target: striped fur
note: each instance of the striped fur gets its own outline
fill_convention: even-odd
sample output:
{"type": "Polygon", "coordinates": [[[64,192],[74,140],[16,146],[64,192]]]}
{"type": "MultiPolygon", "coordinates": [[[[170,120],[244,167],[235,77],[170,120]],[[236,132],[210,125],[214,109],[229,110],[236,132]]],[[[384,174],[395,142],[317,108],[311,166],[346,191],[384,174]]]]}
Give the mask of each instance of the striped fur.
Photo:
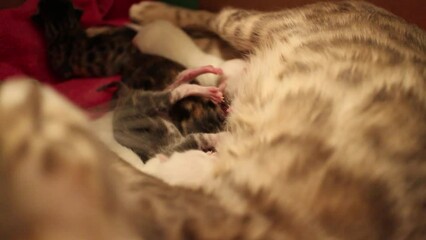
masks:
{"type": "MultiPolygon", "coordinates": [[[[84,129],[84,124],[70,119],[71,111],[49,121],[39,121],[49,116],[33,110],[48,106],[33,100],[45,92],[28,94],[29,101],[7,108],[2,97],[5,87],[0,88],[1,135],[0,140],[2,166],[0,174],[1,239],[177,239],[426,239],[426,203],[426,105],[425,101],[426,65],[426,33],[383,10],[366,3],[346,2],[320,3],[300,8],[270,13],[226,9],[217,14],[176,9],[159,3],[145,3],[133,7],[132,18],[145,22],[164,17],[184,27],[206,28],[221,36],[237,48],[252,52],[246,60],[249,66],[236,93],[229,122],[230,135],[220,145],[215,176],[199,191],[172,187],[138,172],[116,159],[84,129]],[[47,127],[55,123],[63,129],[57,137],[74,153],[72,160],[58,145],[43,144],[36,152],[24,151],[47,141],[43,131],[34,131],[40,124],[47,127]],[[53,181],[44,174],[33,175],[24,173],[44,173],[42,169],[26,163],[38,163],[44,159],[57,159],[53,168],[62,190],[47,187],[53,181]],[[57,203],[60,208],[37,211],[38,207],[47,207],[57,191],[70,194],[57,203]],[[66,212],[66,205],[80,211],[91,209],[90,217],[66,212]],[[45,151],[59,151],[55,158],[48,158],[45,151]],[[29,179],[36,185],[28,186],[21,179],[29,179]],[[29,125],[19,123],[29,120],[29,125]],[[83,154],[83,149],[93,155],[83,154]]],[[[51,112],[58,112],[62,109],[53,108],[51,112]]]]}
{"type": "Polygon", "coordinates": [[[159,19],[170,20],[182,27],[207,29],[219,35],[239,50],[252,52],[246,60],[249,64],[232,106],[234,111],[229,120],[230,137],[219,147],[218,185],[213,184],[211,191],[221,199],[239,199],[235,201],[223,201],[232,209],[241,205],[239,212],[255,211],[275,223],[265,228],[265,236],[277,230],[278,239],[302,239],[305,231],[308,239],[321,238],[360,239],[421,239],[425,237],[426,215],[424,209],[426,180],[426,120],[425,90],[426,70],[426,35],[422,30],[387,12],[368,3],[344,1],[336,3],[319,3],[300,8],[269,13],[231,9],[225,9],[216,15],[205,12],[197,12],[171,7],[158,3],[142,3],[131,8],[131,18],[143,23],[159,19]],[[285,231],[286,221],[296,221],[290,225],[291,230],[285,231]],[[187,16],[177,18],[170,16],[187,16]],[[312,230],[315,234],[308,234],[312,230]]]}

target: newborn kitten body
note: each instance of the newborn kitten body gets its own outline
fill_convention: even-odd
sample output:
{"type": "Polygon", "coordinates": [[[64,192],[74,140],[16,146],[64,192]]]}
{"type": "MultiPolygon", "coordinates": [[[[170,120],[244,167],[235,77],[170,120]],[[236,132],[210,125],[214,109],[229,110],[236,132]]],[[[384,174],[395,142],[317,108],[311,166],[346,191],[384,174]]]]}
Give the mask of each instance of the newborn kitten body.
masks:
{"type": "MultiPolygon", "coordinates": [[[[198,132],[198,125],[208,125],[209,121],[189,122],[182,126],[178,127],[170,116],[174,104],[178,101],[189,96],[196,96],[205,98],[209,100],[214,104],[220,103],[223,99],[220,89],[216,87],[201,86],[187,83],[202,74],[206,73],[221,74],[221,70],[210,66],[193,69],[188,69],[179,74],[175,81],[164,90],[156,92],[152,91],[125,89],[121,89],[114,115],[113,124],[114,136],[119,143],[130,148],[138,154],[144,162],[160,153],[170,154],[175,151],[183,151],[191,149],[197,149],[204,150],[213,149],[217,140],[217,134],[213,133],[202,133],[198,132]]],[[[225,114],[217,115],[217,112],[211,112],[210,121],[213,117],[224,118],[225,114]]],[[[221,122],[225,119],[216,119],[217,122],[221,122]]]]}

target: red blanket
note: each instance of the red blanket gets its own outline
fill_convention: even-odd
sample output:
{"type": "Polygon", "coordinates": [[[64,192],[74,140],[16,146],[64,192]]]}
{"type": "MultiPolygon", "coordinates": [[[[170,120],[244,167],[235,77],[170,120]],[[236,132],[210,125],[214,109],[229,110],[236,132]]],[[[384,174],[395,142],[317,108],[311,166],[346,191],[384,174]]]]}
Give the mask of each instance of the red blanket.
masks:
{"type": "MultiPolygon", "coordinates": [[[[37,10],[38,0],[27,0],[24,4],[16,8],[0,10],[0,81],[8,77],[18,75],[27,75],[52,86],[79,106],[85,108],[90,108],[105,102],[111,98],[111,93],[107,92],[96,92],[97,88],[113,81],[118,81],[120,77],[74,79],[65,81],[54,76],[47,66],[46,53],[46,48],[41,34],[31,21],[31,17],[37,10]]],[[[128,11],[130,5],[135,2],[139,2],[141,0],[73,0],[75,6],[83,10],[82,24],[86,27],[101,24],[119,24],[127,21],[128,11]]]]}

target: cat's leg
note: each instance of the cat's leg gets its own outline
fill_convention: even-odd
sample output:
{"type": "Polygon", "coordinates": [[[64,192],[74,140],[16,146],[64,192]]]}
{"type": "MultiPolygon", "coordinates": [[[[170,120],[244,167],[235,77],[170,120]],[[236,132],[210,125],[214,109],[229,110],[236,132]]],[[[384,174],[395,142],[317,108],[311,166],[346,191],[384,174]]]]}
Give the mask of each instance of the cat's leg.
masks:
{"type": "Polygon", "coordinates": [[[223,95],[221,91],[218,87],[210,86],[202,86],[194,84],[187,84],[192,80],[201,75],[207,73],[220,74],[222,73],[221,69],[215,68],[211,66],[205,66],[201,67],[195,68],[185,70],[178,74],[174,82],[167,87],[166,90],[160,92],[140,90],[132,93],[133,90],[127,90],[124,88],[120,94],[126,99],[123,105],[131,104],[128,107],[122,106],[116,109],[116,114],[124,114],[125,116],[137,114],[142,115],[147,115],[147,116],[161,112],[168,111],[173,104],[182,99],[189,96],[198,96],[207,98],[216,103],[223,101],[223,95]],[[137,110],[135,114],[135,109],[137,110]]]}
{"type": "Polygon", "coordinates": [[[155,143],[151,140],[154,139],[160,138],[163,136],[155,136],[153,137],[151,132],[155,132],[157,128],[161,125],[161,118],[157,117],[153,118],[146,117],[142,118],[136,119],[131,122],[130,121],[124,122],[125,121],[119,122],[114,124],[113,128],[113,137],[115,141],[129,149],[138,156],[138,164],[140,161],[144,162],[149,159],[149,157],[155,155],[155,143]]]}
{"type": "MultiPolygon", "coordinates": [[[[179,28],[167,21],[156,21],[154,22],[137,28],[138,33],[133,40],[133,44],[142,52],[163,57],[178,63],[188,68],[201,67],[199,66],[211,65],[218,67],[223,63],[222,59],[212,55],[204,53],[193,41],[188,35],[179,28]]],[[[198,76],[197,80],[203,85],[217,85],[219,76],[212,74],[205,74],[198,76]]]]}
{"type": "Polygon", "coordinates": [[[143,52],[149,54],[158,55],[176,62],[188,68],[201,67],[199,66],[210,65],[217,66],[221,64],[223,60],[215,56],[204,53],[183,30],[167,21],[159,20],[143,26],[139,26],[137,29],[138,33],[133,40],[133,43],[143,52]]]}
{"type": "MultiPolygon", "coordinates": [[[[268,16],[268,13],[227,8],[222,10],[217,14],[212,13],[205,11],[197,11],[168,5],[163,3],[155,2],[142,2],[132,6],[130,10],[130,16],[134,21],[145,24],[160,19],[169,21],[183,28],[199,28],[208,30],[217,34],[227,41],[237,49],[245,51],[249,51],[263,43],[271,40],[271,35],[266,33],[269,31],[260,31],[260,29],[269,29],[271,24],[276,24],[277,21],[268,21],[267,17],[263,18],[260,16],[268,16]]],[[[270,15],[274,14],[280,17],[278,13],[269,13],[270,15]]]]}
{"type": "Polygon", "coordinates": [[[223,74],[223,73],[222,69],[214,67],[210,65],[205,65],[207,66],[203,66],[195,68],[188,69],[181,72],[178,75],[173,83],[166,88],[169,89],[173,89],[182,84],[182,83],[186,83],[205,74],[208,73],[219,75],[223,74]]]}

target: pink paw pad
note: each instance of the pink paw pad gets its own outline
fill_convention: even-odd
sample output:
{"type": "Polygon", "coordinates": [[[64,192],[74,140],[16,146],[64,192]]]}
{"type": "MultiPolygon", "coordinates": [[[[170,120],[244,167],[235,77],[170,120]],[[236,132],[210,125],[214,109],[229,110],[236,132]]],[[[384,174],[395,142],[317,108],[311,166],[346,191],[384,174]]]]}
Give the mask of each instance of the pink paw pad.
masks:
{"type": "Polygon", "coordinates": [[[207,98],[216,103],[219,103],[223,101],[223,95],[219,88],[215,87],[202,86],[194,84],[183,84],[172,90],[172,96],[178,96],[179,99],[190,96],[198,96],[207,98]]]}
{"type": "Polygon", "coordinates": [[[221,90],[219,88],[215,87],[204,87],[207,91],[205,97],[209,98],[212,101],[217,104],[223,101],[223,94],[221,90]]]}

